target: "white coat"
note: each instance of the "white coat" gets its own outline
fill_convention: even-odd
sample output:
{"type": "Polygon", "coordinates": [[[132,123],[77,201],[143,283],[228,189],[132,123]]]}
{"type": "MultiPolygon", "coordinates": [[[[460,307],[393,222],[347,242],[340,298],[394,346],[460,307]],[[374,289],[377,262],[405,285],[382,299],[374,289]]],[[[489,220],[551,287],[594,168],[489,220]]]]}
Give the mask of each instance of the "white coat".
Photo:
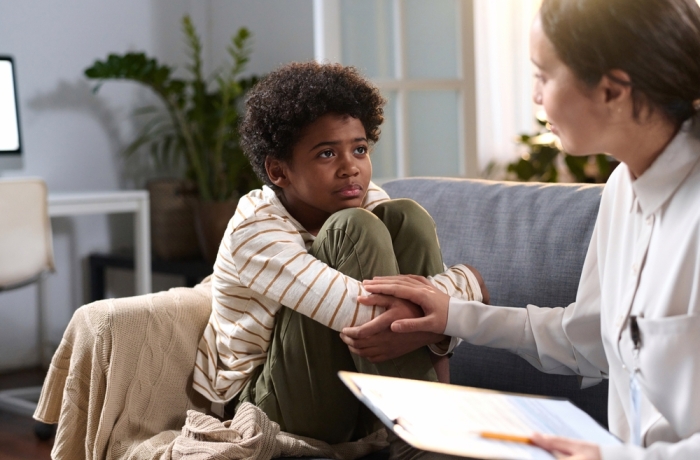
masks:
{"type": "Polygon", "coordinates": [[[584,265],[575,303],[565,308],[542,308],[530,305],[525,308],[496,307],[454,299],[450,301],[446,334],[459,337],[471,343],[507,349],[523,357],[536,367],[549,373],[582,375],[582,386],[589,386],[607,377],[610,381],[608,411],[610,431],[626,442],[631,439],[630,373],[636,369],[641,391],[641,437],[644,448],[629,445],[602,448],[603,458],[632,459],[700,458],[700,120],[699,116],[687,122],[651,167],[635,180],[623,163],[617,168],[605,187],[597,220],[584,265]],[[636,357],[630,331],[631,316],[636,316],[640,334],[640,345],[636,357]]]}

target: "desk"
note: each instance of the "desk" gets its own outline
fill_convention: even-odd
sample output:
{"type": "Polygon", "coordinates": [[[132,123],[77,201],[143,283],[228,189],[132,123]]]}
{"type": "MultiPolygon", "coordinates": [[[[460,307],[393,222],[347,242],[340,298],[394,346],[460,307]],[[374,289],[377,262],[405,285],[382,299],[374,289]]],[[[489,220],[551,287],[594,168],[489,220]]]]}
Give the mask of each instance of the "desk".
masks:
{"type": "Polygon", "coordinates": [[[135,247],[134,251],[136,286],[135,290],[137,295],[150,293],[152,289],[151,260],[149,201],[149,193],[144,190],[136,191],[89,192],[71,193],[50,193],[48,197],[49,217],[58,217],[93,214],[134,213],[134,227],[135,247]]]}

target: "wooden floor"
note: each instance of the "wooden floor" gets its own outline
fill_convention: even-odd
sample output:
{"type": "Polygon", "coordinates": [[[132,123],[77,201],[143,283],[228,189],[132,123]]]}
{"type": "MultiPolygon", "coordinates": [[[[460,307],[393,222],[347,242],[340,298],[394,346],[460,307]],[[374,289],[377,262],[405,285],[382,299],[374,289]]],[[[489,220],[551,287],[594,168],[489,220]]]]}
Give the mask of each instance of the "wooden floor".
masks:
{"type": "MultiPolygon", "coordinates": [[[[41,441],[34,435],[34,426],[36,422],[31,418],[0,411],[0,460],[14,460],[25,459],[46,460],[50,459],[50,453],[53,443],[53,439],[46,441],[41,441]]],[[[4,389],[25,386],[40,385],[43,381],[45,373],[40,370],[29,370],[0,375],[0,389],[4,389]]]]}

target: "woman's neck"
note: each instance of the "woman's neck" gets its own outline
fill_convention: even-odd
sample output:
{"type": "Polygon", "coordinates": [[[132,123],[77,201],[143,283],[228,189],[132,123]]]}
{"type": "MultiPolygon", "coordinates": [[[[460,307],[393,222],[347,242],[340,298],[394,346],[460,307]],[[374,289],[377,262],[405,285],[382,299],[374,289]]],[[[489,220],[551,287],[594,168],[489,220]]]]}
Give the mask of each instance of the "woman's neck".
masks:
{"type": "Polygon", "coordinates": [[[649,115],[641,114],[640,119],[645,121],[630,120],[623,126],[615,127],[616,133],[615,142],[608,151],[611,155],[627,165],[634,179],[641,176],[663,152],[677,133],[680,127],[670,121],[658,111],[649,115]]]}

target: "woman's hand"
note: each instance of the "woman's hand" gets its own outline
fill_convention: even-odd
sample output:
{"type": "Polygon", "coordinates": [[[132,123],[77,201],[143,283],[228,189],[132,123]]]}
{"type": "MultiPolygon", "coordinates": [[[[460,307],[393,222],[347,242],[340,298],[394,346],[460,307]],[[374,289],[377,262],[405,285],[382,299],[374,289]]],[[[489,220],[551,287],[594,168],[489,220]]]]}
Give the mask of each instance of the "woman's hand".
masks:
{"type": "Polygon", "coordinates": [[[412,318],[395,320],[391,325],[391,331],[403,333],[423,331],[442,334],[446,328],[449,303],[450,297],[436,288],[423,277],[414,275],[398,275],[400,276],[380,277],[363,281],[364,288],[372,295],[359,297],[359,301],[366,305],[378,305],[388,309],[403,302],[407,301],[420,307],[424,313],[423,317],[412,318]]]}
{"type": "MultiPolygon", "coordinates": [[[[377,317],[361,326],[344,328],[339,337],[347,344],[350,351],[364,358],[373,363],[381,362],[398,357],[427,345],[439,342],[444,339],[444,335],[424,331],[400,334],[391,330],[392,323],[398,320],[422,317],[423,312],[417,305],[402,299],[384,298],[387,310],[377,317]]],[[[366,297],[375,299],[370,305],[379,305],[377,299],[384,296],[379,295],[366,297]]]]}
{"type": "Polygon", "coordinates": [[[533,444],[548,451],[553,454],[557,455],[557,459],[578,460],[601,460],[601,454],[598,445],[584,441],[576,440],[537,433],[530,436],[533,444]]]}

